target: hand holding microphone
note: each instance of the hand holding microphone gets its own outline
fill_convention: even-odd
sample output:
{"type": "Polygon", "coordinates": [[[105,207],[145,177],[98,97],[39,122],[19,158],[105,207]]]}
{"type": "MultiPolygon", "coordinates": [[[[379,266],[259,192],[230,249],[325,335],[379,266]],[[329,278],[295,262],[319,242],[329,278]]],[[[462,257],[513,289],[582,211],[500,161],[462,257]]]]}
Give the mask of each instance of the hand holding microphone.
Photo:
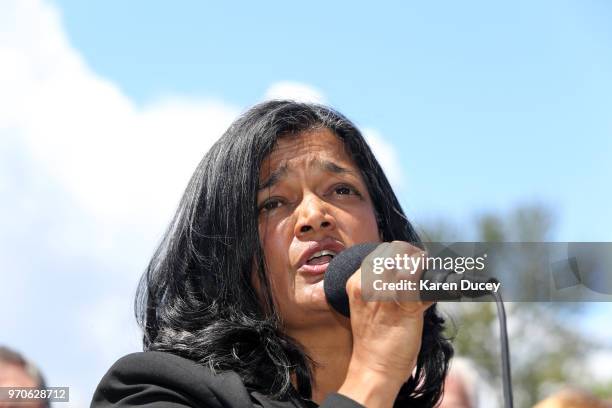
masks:
{"type": "MultiPolygon", "coordinates": [[[[350,309],[351,328],[353,335],[353,350],[346,379],[339,392],[348,396],[369,407],[391,407],[402,384],[408,380],[416,364],[421,345],[423,325],[423,313],[434,302],[417,300],[405,302],[387,298],[379,300],[366,301],[362,300],[362,288],[360,264],[363,258],[355,260],[351,258],[353,265],[344,264],[339,273],[335,268],[328,277],[331,263],[325,278],[326,297],[330,285],[335,288],[333,296],[340,292],[347,298],[350,309]],[[358,262],[356,270],[349,271],[358,262]],[[337,286],[345,282],[344,288],[337,286]]],[[[421,256],[422,250],[406,242],[395,241],[390,243],[382,243],[373,248],[368,248],[366,259],[372,257],[394,257],[398,255],[421,256]]],[[[409,280],[417,283],[423,270],[409,271],[398,269],[391,269],[386,271],[385,279],[389,281],[409,280]]]]}
{"type": "Polygon", "coordinates": [[[500,284],[496,279],[476,276],[465,276],[452,270],[423,270],[423,263],[414,262],[419,258],[424,259],[428,256],[423,250],[406,242],[394,241],[390,243],[369,243],[356,245],[340,253],[328,266],[324,281],[325,294],[328,302],[336,311],[350,318],[353,341],[353,352],[346,379],[339,392],[344,394],[369,407],[391,407],[400,387],[409,377],[415,368],[421,345],[425,310],[434,303],[431,299],[442,300],[454,300],[463,297],[478,297],[492,293],[497,302],[502,328],[502,355],[504,362],[504,397],[507,407],[512,407],[512,398],[507,340],[505,333],[505,317],[501,297],[496,292],[500,284]],[[411,287],[407,297],[394,291],[368,296],[363,298],[362,273],[379,273],[371,268],[376,258],[383,259],[403,259],[415,267],[407,269],[391,262],[385,264],[384,279],[388,287],[411,287]],[[422,283],[433,284],[434,290],[421,291],[422,283]],[[470,284],[465,287],[462,281],[470,284]]]}

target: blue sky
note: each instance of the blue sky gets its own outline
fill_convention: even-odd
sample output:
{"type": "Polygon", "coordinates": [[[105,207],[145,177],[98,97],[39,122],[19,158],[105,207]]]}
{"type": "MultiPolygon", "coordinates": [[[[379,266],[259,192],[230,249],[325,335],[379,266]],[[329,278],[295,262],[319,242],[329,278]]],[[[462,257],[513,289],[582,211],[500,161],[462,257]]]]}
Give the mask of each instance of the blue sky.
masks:
{"type": "MultiPolygon", "coordinates": [[[[130,311],[135,284],[174,209],[187,180],[200,157],[237,114],[263,98],[279,96],[305,97],[332,104],[362,127],[386,169],[410,218],[419,224],[443,218],[467,227],[481,212],[505,213],[520,204],[540,203],[550,208],[557,218],[551,241],[612,241],[612,191],[608,185],[612,171],[612,5],[606,1],[449,2],[344,4],[333,2],[216,4],[194,1],[177,2],[5,0],[0,6],[0,187],[4,210],[0,214],[1,310],[17,312],[0,314],[0,342],[19,348],[40,363],[54,385],[72,385],[74,406],[85,406],[96,382],[116,357],[139,348],[138,334],[130,311]]],[[[610,304],[598,304],[586,317],[586,328],[596,336],[612,337],[602,324],[611,313],[610,304]]]]}
{"type": "Polygon", "coordinates": [[[377,129],[397,149],[409,188],[402,194],[405,207],[417,217],[442,215],[461,220],[480,211],[503,209],[534,200],[549,206],[560,218],[555,240],[612,240],[612,189],[606,188],[608,175],[612,174],[612,75],[612,7],[605,1],[446,2],[439,4],[400,2],[353,4],[317,1],[293,7],[283,2],[229,4],[193,1],[172,4],[142,1],[100,2],[58,1],[70,40],[96,72],[112,80],[139,105],[170,95],[221,99],[242,108],[256,102],[271,84],[283,79],[307,84],[322,91],[327,101],[362,125],[377,129]]]}

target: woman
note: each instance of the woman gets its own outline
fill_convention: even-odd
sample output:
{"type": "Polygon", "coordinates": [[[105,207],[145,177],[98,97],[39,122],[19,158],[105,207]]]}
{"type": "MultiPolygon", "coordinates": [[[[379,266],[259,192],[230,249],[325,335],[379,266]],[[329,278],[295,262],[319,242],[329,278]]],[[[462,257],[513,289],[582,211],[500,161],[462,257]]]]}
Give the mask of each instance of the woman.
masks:
{"type": "Polygon", "coordinates": [[[352,318],[348,319],[330,309],[323,294],[323,273],[330,259],[344,249],[362,242],[395,242],[378,246],[379,255],[390,256],[399,253],[417,254],[419,250],[405,242],[418,242],[418,236],[407,220],[383,172],[357,128],[349,120],[328,107],[286,101],[269,101],[256,106],[237,119],[204,157],[192,177],[173,220],[140,283],[135,309],[144,333],[144,351],[121,358],[102,379],[91,406],[212,407],[349,407],[434,406],[439,399],[452,348],[442,336],[443,322],[429,302],[365,302],[361,299],[359,270],[347,283],[352,318]]]}

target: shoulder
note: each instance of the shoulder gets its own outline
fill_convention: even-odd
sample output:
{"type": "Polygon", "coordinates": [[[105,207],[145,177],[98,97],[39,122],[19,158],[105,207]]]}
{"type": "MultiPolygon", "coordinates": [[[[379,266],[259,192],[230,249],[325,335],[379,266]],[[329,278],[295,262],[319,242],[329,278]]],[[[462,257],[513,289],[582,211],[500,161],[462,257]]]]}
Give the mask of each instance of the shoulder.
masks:
{"type": "Polygon", "coordinates": [[[187,359],[166,352],[141,352],[127,355],[118,360],[108,371],[101,380],[94,394],[91,407],[128,407],[137,406],[178,408],[195,406],[216,408],[237,407],[251,407],[249,394],[239,376],[233,372],[214,374],[207,368],[187,359]]]}

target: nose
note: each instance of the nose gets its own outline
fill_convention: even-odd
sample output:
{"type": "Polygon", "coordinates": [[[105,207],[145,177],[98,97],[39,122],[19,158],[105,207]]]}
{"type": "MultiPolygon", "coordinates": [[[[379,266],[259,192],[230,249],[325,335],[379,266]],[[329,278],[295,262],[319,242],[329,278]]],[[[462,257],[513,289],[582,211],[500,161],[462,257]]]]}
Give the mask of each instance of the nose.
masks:
{"type": "Polygon", "coordinates": [[[325,202],[315,195],[310,195],[304,198],[297,210],[297,214],[298,214],[294,233],[296,237],[304,237],[332,231],[336,228],[336,222],[333,216],[329,213],[327,205],[325,202]]]}

